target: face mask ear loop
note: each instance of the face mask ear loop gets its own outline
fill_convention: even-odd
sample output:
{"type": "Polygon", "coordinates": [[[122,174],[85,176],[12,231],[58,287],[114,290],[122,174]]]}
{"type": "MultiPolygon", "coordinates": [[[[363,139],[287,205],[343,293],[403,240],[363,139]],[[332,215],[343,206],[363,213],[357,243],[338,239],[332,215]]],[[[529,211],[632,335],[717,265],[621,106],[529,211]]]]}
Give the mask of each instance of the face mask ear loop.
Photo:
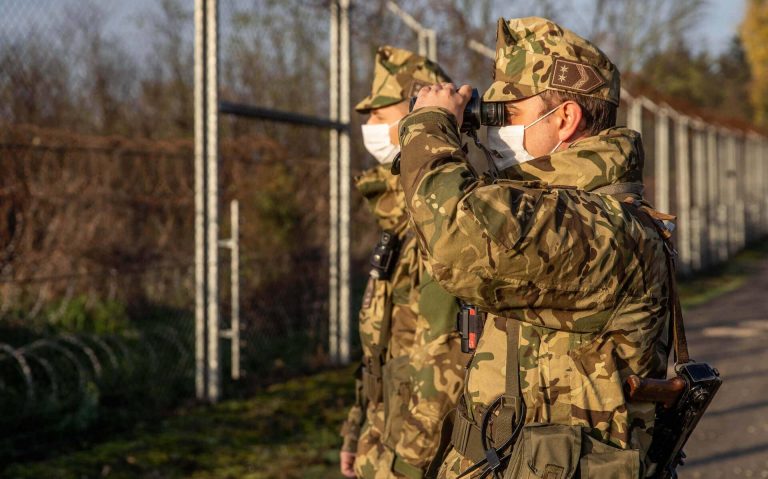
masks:
{"type": "Polygon", "coordinates": [[[534,121],[528,125],[524,127],[524,131],[525,130],[541,121],[547,117],[562,106],[562,104],[560,104],[555,107],[534,121]]]}
{"type": "Polygon", "coordinates": [[[557,149],[562,145],[563,141],[562,139],[549,153],[548,155],[551,155],[556,152],[557,149]]]}

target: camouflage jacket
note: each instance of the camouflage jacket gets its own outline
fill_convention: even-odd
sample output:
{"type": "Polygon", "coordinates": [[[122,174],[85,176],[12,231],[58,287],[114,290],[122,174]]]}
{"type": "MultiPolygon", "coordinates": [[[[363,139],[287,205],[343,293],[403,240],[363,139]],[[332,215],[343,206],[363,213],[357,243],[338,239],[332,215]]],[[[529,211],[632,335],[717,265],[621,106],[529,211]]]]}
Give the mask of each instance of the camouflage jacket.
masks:
{"type": "Polygon", "coordinates": [[[654,417],[653,403],[627,403],[622,392],[623,380],[630,374],[663,378],[666,370],[668,308],[667,267],[663,241],[655,228],[634,211],[634,207],[611,196],[588,192],[611,183],[642,181],[643,152],[639,133],[616,127],[576,142],[566,150],[504,170],[504,178],[488,183],[475,177],[466,166],[454,117],[440,108],[423,108],[405,118],[399,126],[402,149],[401,176],[412,220],[428,262],[428,270],[446,290],[490,313],[484,324],[484,331],[471,364],[465,392],[466,414],[477,422],[477,413],[504,392],[507,342],[505,317],[520,321],[519,349],[522,396],[527,407],[526,422],[553,423],[584,427],[589,434],[621,448],[639,450],[642,458],[649,447],[654,417]]]}
{"type": "MultiPolygon", "coordinates": [[[[402,243],[397,263],[389,280],[369,278],[359,318],[364,367],[370,367],[372,361],[383,351],[383,403],[368,402],[365,414],[360,414],[360,406],[354,406],[350,412],[350,422],[362,416],[364,421],[357,446],[356,470],[361,477],[388,477],[394,454],[402,461],[421,470],[425,469],[437,449],[442,417],[455,406],[463,388],[464,368],[469,357],[460,352],[460,343],[454,328],[458,302],[429,277],[415,237],[409,232],[403,193],[397,177],[389,173],[390,165],[380,165],[367,171],[356,180],[357,187],[366,199],[382,230],[394,230],[402,243]],[[387,344],[382,345],[382,330],[388,320],[390,327],[387,344]]],[[[348,450],[354,442],[348,442],[348,450]]]]}

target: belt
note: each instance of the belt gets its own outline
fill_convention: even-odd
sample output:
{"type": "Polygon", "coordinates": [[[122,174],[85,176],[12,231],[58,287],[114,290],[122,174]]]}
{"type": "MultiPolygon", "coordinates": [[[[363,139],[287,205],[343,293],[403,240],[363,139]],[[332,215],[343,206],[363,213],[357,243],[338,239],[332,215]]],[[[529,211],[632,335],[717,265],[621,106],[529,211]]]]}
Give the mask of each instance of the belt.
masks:
{"type": "Polygon", "coordinates": [[[419,468],[408,463],[395,453],[391,468],[392,471],[398,473],[403,476],[409,479],[422,479],[425,473],[419,468]]]}

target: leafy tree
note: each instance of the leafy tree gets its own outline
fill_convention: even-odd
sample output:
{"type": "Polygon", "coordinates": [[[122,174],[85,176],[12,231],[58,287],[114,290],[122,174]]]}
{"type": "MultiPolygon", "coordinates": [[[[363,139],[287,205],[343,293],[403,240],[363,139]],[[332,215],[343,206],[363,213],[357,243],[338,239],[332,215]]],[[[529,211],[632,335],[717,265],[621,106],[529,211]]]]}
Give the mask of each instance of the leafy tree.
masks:
{"type": "Polygon", "coordinates": [[[755,122],[762,126],[768,126],[768,1],[762,0],[749,0],[746,15],[740,30],[740,34],[746,54],[746,58],[751,68],[752,78],[750,93],[750,98],[753,109],[755,122]]]}
{"type": "Polygon", "coordinates": [[[752,112],[748,99],[750,75],[749,66],[746,61],[743,48],[739,37],[734,37],[728,50],[715,57],[704,51],[695,53],[683,42],[673,45],[669,49],[653,54],[642,64],[638,74],[631,76],[631,84],[646,86],[667,96],[684,101],[692,106],[716,111],[723,116],[750,119],[752,112]]]}

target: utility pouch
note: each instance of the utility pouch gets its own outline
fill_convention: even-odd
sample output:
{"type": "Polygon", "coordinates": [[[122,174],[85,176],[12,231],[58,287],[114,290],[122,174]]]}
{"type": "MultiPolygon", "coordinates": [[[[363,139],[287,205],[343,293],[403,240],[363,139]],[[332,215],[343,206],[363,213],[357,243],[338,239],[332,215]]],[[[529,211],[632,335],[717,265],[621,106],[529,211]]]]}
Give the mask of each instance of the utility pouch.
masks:
{"type": "Polygon", "coordinates": [[[475,306],[467,303],[461,302],[459,311],[457,314],[457,323],[456,328],[460,335],[461,343],[461,351],[464,353],[473,353],[476,349],[479,338],[482,332],[484,317],[483,313],[479,312],[475,306]]]}
{"type": "Polygon", "coordinates": [[[362,394],[366,401],[375,404],[381,403],[383,394],[382,378],[380,362],[379,358],[373,358],[362,368],[361,375],[362,394]]]}
{"type": "Polygon", "coordinates": [[[513,449],[509,464],[502,478],[507,479],[637,479],[641,478],[639,450],[623,450],[604,443],[587,434],[582,427],[556,424],[543,424],[534,423],[525,425],[513,449]]]}
{"type": "Polygon", "coordinates": [[[400,356],[388,360],[382,368],[384,413],[385,417],[385,424],[382,439],[383,444],[394,450],[397,442],[402,436],[403,423],[408,419],[408,410],[412,388],[410,372],[410,356],[400,356]]]}
{"type": "Polygon", "coordinates": [[[401,242],[397,235],[392,230],[386,230],[381,232],[379,239],[371,254],[369,262],[371,266],[370,275],[372,278],[385,280],[389,279],[394,269],[399,253],[401,242]]]}

